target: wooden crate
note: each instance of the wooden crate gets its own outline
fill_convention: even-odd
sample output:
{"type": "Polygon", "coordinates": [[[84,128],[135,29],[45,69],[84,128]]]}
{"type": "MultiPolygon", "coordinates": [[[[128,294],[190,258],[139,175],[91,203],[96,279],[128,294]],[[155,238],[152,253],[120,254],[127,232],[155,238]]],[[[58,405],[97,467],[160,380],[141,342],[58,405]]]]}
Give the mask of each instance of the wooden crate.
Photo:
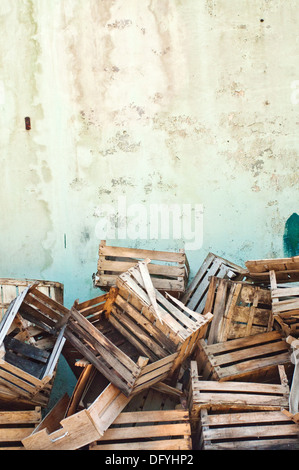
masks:
{"type": "Polygon", "coordinates": [[[173,365],[172,372],[178,370],[180,366],[196,349],[198,340],[206,335],[207,328],[213,317],[210,313],[203,315],[189,309],[180,301],[169,295],[164,296],[151,284],[151,280],[147,270],[147,261],[142,261],[125,273],[121,274],[117,279],[118,292],[109,315],[109,322],[142,351],[144,355],[152,361],[177,353],[177,357],[173,365]]]}
{"type": "Polygon", "coordinates": [[[179,294],[185,291],[187,285],[189,273],[189,264],[184,249],[179,252],[168,252],[133,248],[129,248],[110,246],[106,246],[106,241],[102,240],[99,247],[99,256],[97,268],[97,273],[93,275],[94,282],[94,286],[106,290],[112,286],[116,286],[116,280],[119,275],[134,266],[138,261],[150,258],[151,262],[148,267],[154,287],[159,290],[166,291],[179,294]]]}
{"type": "Polygon", "coordinates": [[[244,262],[249,272],[249,277],[256,282],[270,282],[269,278],[269,274],[271,270],[275,270],[277,280],[282,283],[287,282],[299,281],[299,256],[294,256],[296,257],[282,258],[263,259],[257,260],[251,260],[244,262]]]}
{"type": "Polygon", "coordinates": [[[299,286],[293,283],[283,284],[279,286],[277,283],[277,273],[273,270],[269,271],[270,279],[273,319],[278,323],[286,335],[299,336],[299,286]]]}
{"type": "Polygon", "coordinates": [[[21,440],[30,435],[41,420],[41,407],[35,407],[34,409],[28,410],[0,410],[0,450],[8,450],[12,451],[17,450],[25,450],[21,440]]]}
{"type": "Polygon", "coordinates": [[[299,450],[299,426],[293,422],[283,413],[279,411],[232,412],[211,411],[204,409],[200,411],[200,424],[198,432],[193,444],[194,449],[207,450],[299,450]]]}
{"type": "MultiPolygon", "coordinates": [[[[108,293],[101,295],[89,300],[79,303],[78,299],[74,303],[74,308],[86,318],[97,328],[103,331],[108,337],[117,346],[121,345],[124,341],[121,337],[116,338],[107,322],[103,321],[103,314],[108,314],[116,294],[116,289],[112,287],[108,293]]],[[[84,357],[77,348],[72,345],[73,344],[66,340],[63,348],[62,353],[72,371],[78,380],[81,373],[80,368],[76,366],[76,363],[84,357]]]]}
{"type": "Polygon", "coordinates": [[[130,399],[120,392],[120,390],[111,383],[90,364],[84,368],[80,377],[77,383],[71,399],[66,395],[64,395],[37,427],[29,436],[22,440],[24,447],[28,450],[74,450],[82,448],[92,443],[101,439],[106,431],[115,420],[119,414],[129,403],[130,399]]]}
{"type": "Polygon", "coordinates": [[[204,313],[209,312],[213,313],[213,318],[207,339],[208,344],[211,344],[261,333],[271,331],[273,323],[271,293],[269,289],[254,285],[244,282],[218,278],[219,277],[211,277],[204,313]]]}
{"type": "Polygon", "coordinates": [[[278,370],[281,384],[272,384],[232,381],[225,381],[223,382],[211,380],[206,381],[201,379],[198,373],[197,365],[195,361],[191,361],[191,375],[189,395],[189,406],[192,429],[196,429],[201,409],[216,410],[252,410],[280,410],[283,408],[288,409],[289,405],[289,398],[290,390],[288,384],[288,380],[285,373],[284,366],[279,365],[278,370]]]}
{"type": "Polygon", "coordinates": [[[101,440],[90,446],[90,450],[111,450],[115,451],[126,450],[192,450],[191,435],[191,430],[189,420],[189,414],[187,410],[161,410],[153,411],[124,412],[119,415],[110,427],[105,433],[101,440]]]}
{"type": "Polygon", "coordinates": [[[209,253],[205,259],[197,273],[181,298],[182,302],[191,309],[199,313],[203,313],[207,297],[207,294],[210,282],[210,277],[215,276],[221,278],[239,280],[245,279],[248,273],[247,270],[227,260],[212,253],[209,253]]]}
{"type": "MultiPolygon", "coordinates": [[[[94,309],[93,314],[86,317],[73,307],[69,313],[64,333],[65,338],[77,349],[81,356],[92,364],[112,383],[119,388],[119,390],[127,396],[131,396],[151,384],[161,381],[168,376],[177,357],[177,353],[169,354],[165,355],[162,359],[153,361],[148,365],[149,357],[140,356],[140,349],[131,341],[130,341],[104,317],[104,318],[94,309]],[[95,316],[95,322],[92,321],[95,316]]],[[[75,304],[75,306],[80,306],[80,304],[75,304]]],[[[102,309],[101,303],[99,308],[102,309]]]]}
{"type": "Polygon", "coordinates": [[[68,311],[60,304],[39,291],[35,285],[25,288],[10,304],[0,324],[0,399],[9,400],[6,391],[10,391],[12,400],[20,397],[24,400],[44,406],[47,404],[52,386],[60,353],[64,344],[63,329],[58,329],[58,323],[68,311]]]}
{"type": "Polygon", "coordinates": [[[271,382],[277,378],[277,365],[284,365],[288,376],[292,373],[293,369],[290,354],[290,348],[279,330],[269,332],[209,345],[203,340],[199,340],[199,348],[196,360],[197,360],[199,373],[204,380],[217,380],[221,381],[238,380],[254,382],[271,382]]]}
{"type": "Polygon", "coordinates": [[[0,320],[1,320],[7,309],[9,305],[27,286],[35,284],[39,290],[49,297],[62,304],[64,300],[64,287],[62,283],[50,281],[41,280],[23,279],[0,278],[0,320]]]}

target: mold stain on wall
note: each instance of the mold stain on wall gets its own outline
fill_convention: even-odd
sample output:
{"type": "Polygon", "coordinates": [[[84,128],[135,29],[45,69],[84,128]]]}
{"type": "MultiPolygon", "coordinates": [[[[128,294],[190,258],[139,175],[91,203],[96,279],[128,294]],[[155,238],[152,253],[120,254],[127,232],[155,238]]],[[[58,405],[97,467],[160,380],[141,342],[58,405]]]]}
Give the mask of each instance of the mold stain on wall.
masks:
{"type": "Polygon", "coordinates": [[[293,213],[287,220],[285,224],[285,228],[283,238],[284,254],[286,257],[299,256],[299,216],[297,213],[293,213]]]}

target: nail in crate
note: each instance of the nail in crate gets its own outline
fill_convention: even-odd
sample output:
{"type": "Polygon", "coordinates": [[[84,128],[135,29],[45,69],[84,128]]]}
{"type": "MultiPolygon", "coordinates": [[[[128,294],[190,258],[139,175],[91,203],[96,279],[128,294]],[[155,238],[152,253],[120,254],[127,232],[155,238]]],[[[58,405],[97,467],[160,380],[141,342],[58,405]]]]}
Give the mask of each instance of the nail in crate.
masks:
{"type": "Polygon", "coordinates": [[[205,335],[213,316],[209,313],[202,315],[189,309],[180,301],[169,295],[164,296],[150,284],[146,262],[145,260],[117,278],[118,295],[116,297],[109,316],[109,321],[131,341],[143,348],[144,354],[152,360],[165,357],[169,354],[177,353],[177,357],[173,365],[172,371],[174,371],[182,364],[184,360],[192,354],[197,345],[198,340],[205,335]]]}
{"type": "Polygon", "coordinates": [[[111,320],[111,315],[105,310],[107,317],[99,314],[103,313],[102,304],[99,304],[99,313],[92,305],[93,314],[87,315],[88,310],[83,309],[86,317],[74,308],[76,307],[80,308],[80,304],[76,304],[70,311],[68,316],[64,333],[66,340],[76,348],[81,357],[88,361],[127,396],[131,396],[151,384],[162,380],[168,376],[178,353],[170,354],[164,354],[162,359],[153,361],[149,364],[149,356],[140,356],[145,353],[144,348],[123,334],[123,330],[115,327],[111,320]],[[97,319],[93,321],[94,316],[97,319]]]}
{"type": "Polygon", "coordinates": [[[222,381],[243,379],[247,381],[266,382],[277,379],[277,365],[284,365],[288,376],[293,372],[293,365],[291,361],[290,348],[279,330],[265,333],[259,334],[208,345],[204,340],[199,340],[199,347],[196,358],[198,366],[199,375],[205,380],[217,380],[222,381]]]}
{"type": "Polygon", "coordinates": [[[197,365],[195,361],[191,361],[191,374],[189,396],[189,400],[190,418],[193,430],[195,429],[200,415],[200,411],[204,409],[213,410],[275,410],[288,409],[290,391],[287,377],[285,373],[284,366],[278,364],[278,372],[281,383],[277,384],[275,383],[271,384],[235,381],[228,381],[202,380],[198,373],[197,365]]]}
{"type": "Polygon", "coordinates": [[[269,289],[247,283],[240,281],[233,281],[226,279],[222,279],[214,276],[210,278],[210,283],[205,306],[204,313],[209,312],[213,313],[213,319],[208,336],[208,344],[220,342],[261,333],[271,331],[273,322],[271,293],[269,289]]]}
{"type": "Polygon", "coordinates": [[[247,270],[223,258],[212,253],[209,253],[203,262],[201,266],[183,295],[181,299],[184,304],[191,309],[199,313],[203,313],[207,297],[211,276],[215,276],[219,278],[238,280],[244,280],[248,274],[247,270]]]}
{"type": "Polygon", "coordinates": [[[34,284],[37,286],[38,290],[58,302],[63,304],[64,291],[64,287],[62,283],[57,282],[41,280],[23,279],[1,278],[0,281],[0,320],[1,320],[11,302],[27,287],[34,284]]]}
{"type": "Polygon", "coordinates": [[[20,398],[43,406],[47,404],[55,376],[58,359],[64,343],[63,330],[57,329],[57,324],[68,311],[60,304],[39,291],[35,285],[25,288],[10,304],[0,324],[0,398],[3,391],[3,399],[7,399],[8,395],[4,390],[10,391],[12,399],[20,398]]]}
{"type": "Polygon", "coordinates": [[[74,450],[83,448],[91,443],[101,439],[105,432],[125,407],[129,403],[130,399],[120,392],[120,390],[107,380],[93,365],[89,364],[83,370],[77,382],[71,398],[66,394],[61,398],[30,435],[23,439],[22,443],[27,450],[74,450]]]}
{"type": "Polygon", "coordinates": [[[33,432],[36,426],[41,422],[42,416],[40,407],[35,407],[32,409],[17,410],[5,409],[6,410],[1,409],[0,414],[0,450],[24,450],[22,440],[33,432]]]}
{"type": "Polygon", "coordinates": [[[136,265],[137,262],[149,258],[151,262],[148,267],[154,287],[159,290],[175,293],[179,295],[185,291],[187,285],[190,268],[187,257],[183,249],[178,252],[169,252],[112,246],[107,246],[105,240],[102,240],[99,247],[99,256],[97,268],[97,273],[93,275],[94,286],[106,291],[110,287],[116,286],[116,280],[119,275],[136,265]]]}
{"type": "Polygon", "coordinates": [[[197,434],[193,441],[193,446],[194,450],[299,450],[299,426],[290,419],[281,411],[230,412],[216,411],[204,409],[200,411],[200,419],[197,434]]]}

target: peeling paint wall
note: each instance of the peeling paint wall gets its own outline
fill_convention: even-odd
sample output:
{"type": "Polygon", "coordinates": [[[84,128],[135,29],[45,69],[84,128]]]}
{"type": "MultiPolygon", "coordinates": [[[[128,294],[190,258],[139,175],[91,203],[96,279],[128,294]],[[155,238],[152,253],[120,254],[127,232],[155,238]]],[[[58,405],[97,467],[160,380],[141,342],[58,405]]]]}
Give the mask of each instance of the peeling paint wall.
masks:
{"type": "MultiPolygon", "coordinates": [[[[203,246],[188,254],[193,275],[209,250],[242,265],[248,259],[289,255],[285,240],[288,219],[298,212],[298,167],[297,162],[299,110],[295,85],[299,77],[297,12],[299,3],[294,0],[146,0],[15,0],[0,3],[1,58],[0,71],[1,202],[1,276],[42,278],[64,282],[67,306],[77,299],[83,300],[95,294],[91,278],[96,269],[99,240],[95,234],[99,204],[116,204],[119,196],[125,196],[129,205],[138,202],[147,207],[154,203],[203,204],[203,246]],[[31,120],[31,131],[25,131],[24,119],[28,115],[31,120]]],[[[116,242],[123,245],[175,250],[184,247],[184,240],[125,240],[116,242]]],[[[296,246],[292,232],[291,247],[296,246]]]]}

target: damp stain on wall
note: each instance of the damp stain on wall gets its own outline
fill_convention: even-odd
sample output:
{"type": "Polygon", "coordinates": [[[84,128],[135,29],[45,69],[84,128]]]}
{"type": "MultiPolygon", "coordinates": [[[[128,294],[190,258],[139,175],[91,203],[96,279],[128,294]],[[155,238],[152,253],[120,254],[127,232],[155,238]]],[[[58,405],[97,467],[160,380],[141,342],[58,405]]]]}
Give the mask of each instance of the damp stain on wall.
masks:
{"type": "Polygon", "coordinates": [[[284,233],[283,240],[284,253],[286,257],[296,256],[299,255],[299,216],[297,213],[293,213],[287,220],[285,224],[285,229],[284,233]]]}

